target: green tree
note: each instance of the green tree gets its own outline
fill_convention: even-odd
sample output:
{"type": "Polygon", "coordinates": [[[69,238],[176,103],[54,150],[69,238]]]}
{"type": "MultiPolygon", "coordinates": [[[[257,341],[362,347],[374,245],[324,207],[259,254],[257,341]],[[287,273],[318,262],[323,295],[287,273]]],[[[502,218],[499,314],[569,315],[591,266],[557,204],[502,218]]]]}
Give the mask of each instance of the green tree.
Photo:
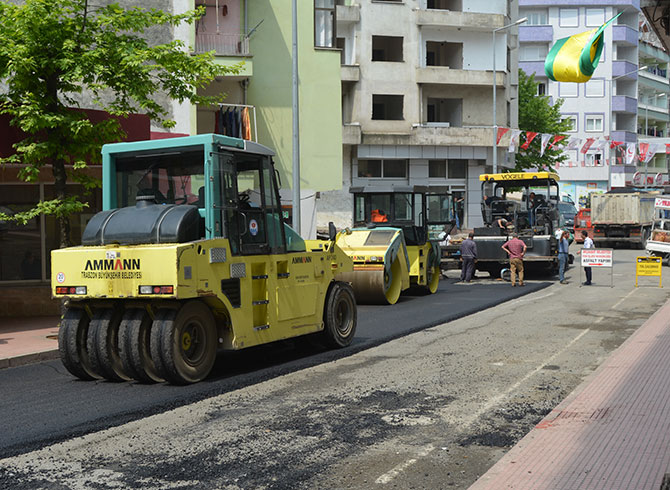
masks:
{"type": "Polygon", "coordinates": [[[557,163],[564,161],[568,156],[562,151],[566,143],[565,139],[552,147],[545,149],[544,155],[540,156],[541,144],[541,134],[563,135],[570,127],[569,121],[561,119],[560,109],[563,103],[563,99],[558,99],[552,106],[548,96],[538,96],[538,85],[533,74],[529,76],[520,68],[519,73],[519,128],[523,131],[531,131],[540,133],[532,142],[527,150],[520,150],[516,157],[515,171],[519,171],[531,168],[542,168],[546,167],[553,171],[557,163]]]}
{"type": "Polygon", "coordinates": [[[30,211],[10,216],[0,214],[0,220],[12,219],[23,223],[42,213],[55,215],[59,223],[61,248],[70,244],[69,215],[86,207],[76,195],[70,195],[66,186],[68,177],[90,189],[101,184],[88,176],[85,170],[88,164],[99,163],[101,146],[106,143],[121,140],[123,132],[117,119],[111,118],[94,124],[79,107],[83,98],[91,99],[96,108],[107,111],[113,116],[124,117],[132,113],[143,113],[166,128],[175,126],[168,111],[160,102],[160,97],[197,104],[211,104],[221,98],[199,96],[196,90],[211,82],[216,76],[238,71],[240,67],[226,68],[214,63],[213,53],[191,54],[180,40],[154,45],[147,40],[147,30],[171,29],[183,23],[194,23],[204,12],[204,8],[176,15],[154,9],[124,8],[114,3],[103,6],[84,0],[27,0],[21,4],[0,0],[0,114],[10,115],[11,124],[21,130],[25,136],[13,146],[16,153],[0,162],[21,164],[20,178],[27,182],[35,182],[42,171],[50,166],[54,178],[56,199],[39,203],[30,211]]]}

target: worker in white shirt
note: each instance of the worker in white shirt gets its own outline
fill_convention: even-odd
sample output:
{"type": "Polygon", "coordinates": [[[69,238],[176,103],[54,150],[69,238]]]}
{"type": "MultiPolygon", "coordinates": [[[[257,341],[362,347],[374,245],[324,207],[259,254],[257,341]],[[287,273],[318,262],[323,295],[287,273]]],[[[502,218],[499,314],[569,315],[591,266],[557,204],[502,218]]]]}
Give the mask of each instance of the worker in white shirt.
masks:
{"type": "MultiPolygon", "coordinates": [[[[581,234],[584,240],[583,245],[583,249],[594,248],[594,243],[592,239],[588,236],[588,232],[582,229],[581,234]]],[[[582,285],[592,285],[592,267],[584,267],[586,277],[586,281],[582,285]]]]}

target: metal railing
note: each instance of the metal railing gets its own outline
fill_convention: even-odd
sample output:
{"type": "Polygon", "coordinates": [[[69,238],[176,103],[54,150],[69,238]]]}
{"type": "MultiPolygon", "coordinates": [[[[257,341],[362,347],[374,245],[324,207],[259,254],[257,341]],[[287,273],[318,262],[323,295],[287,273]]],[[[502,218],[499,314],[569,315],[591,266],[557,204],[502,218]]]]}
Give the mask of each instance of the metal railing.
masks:
{"type": "Polygon", "coordinates": [[[197,33],[195,51],[199,53],[214,51],[217,55],[230,56],[249,55],[249,42],[248,38],[240,34],[206,33],[197,33]]]}

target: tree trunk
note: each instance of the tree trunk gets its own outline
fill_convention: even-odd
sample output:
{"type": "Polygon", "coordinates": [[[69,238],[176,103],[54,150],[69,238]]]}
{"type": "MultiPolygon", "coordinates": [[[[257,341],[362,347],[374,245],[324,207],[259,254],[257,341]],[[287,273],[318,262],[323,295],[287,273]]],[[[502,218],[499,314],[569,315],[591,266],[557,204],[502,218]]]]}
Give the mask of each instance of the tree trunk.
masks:
{"type": "MultiPolygon", "coordinates": [[[[63,202],[67,196],[66,187],[67,175],[65,169],[65,162],[62,160],[53,161],[53,165],[52,169],[55,183],[55,190],[56,198],[63,202]]],[[[70,222],[68,216],[58,215],[57,219],[59,230],[59,236],[60,248],[63,248],[71,246],[70,235],[70,222]]]]}

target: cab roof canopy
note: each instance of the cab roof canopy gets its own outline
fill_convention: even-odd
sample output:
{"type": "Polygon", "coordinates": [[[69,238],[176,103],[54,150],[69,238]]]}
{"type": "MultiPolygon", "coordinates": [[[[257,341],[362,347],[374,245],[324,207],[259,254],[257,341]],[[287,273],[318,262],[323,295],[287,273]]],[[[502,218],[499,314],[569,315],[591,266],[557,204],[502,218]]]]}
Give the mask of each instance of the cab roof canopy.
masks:
{"type": "Polygon", "coordinates": [[[483,182],[487,181],[505,183],[516,186],[538,186],[545,185],[548,183],[558,183],[560,179],[557,173],[549,172],[509,172],[507,173],[485,174],[480,175],[479,180],[483,182]]]}

